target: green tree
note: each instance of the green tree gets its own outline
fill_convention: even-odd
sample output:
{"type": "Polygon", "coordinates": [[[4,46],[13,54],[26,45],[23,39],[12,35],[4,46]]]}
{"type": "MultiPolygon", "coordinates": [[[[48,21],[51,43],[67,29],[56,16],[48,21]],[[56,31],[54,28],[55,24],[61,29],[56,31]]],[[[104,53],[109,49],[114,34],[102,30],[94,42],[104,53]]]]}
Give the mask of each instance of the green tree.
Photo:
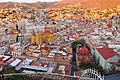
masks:
{"type": "Polygon", "coordinates": [[[84,40],[79,40],[72,43],[72,45],[73,48],[76,48],[78,44],[80,44],[82,48],[86,43],[84,40]]]}
{"type": "Polygon", "coordinates": [[[89,69],[91,69],[89,68],[97,70],[102,73],[104,73],[104,72],[103,68],[99,65],[97,65],[93,63],[86,62],[82,62],[79,64],[79,68],[82,70],[89,69]]]}
{"type": "Polygon", "coordinates": [[[117,66],[120,66],[120,58],[117,63],[117,66]]]}
{"type": "Polygon", "coordinates": [[[29,80],[31,79],[27,76],[19,75],[15,75],[11,76],[5,79],[6,80],[29,80]]]}
{"type": "Polygon", "coordinates": [[[4,74],[16,73],[17,72],[14,67],[10,66],[5,66],[2,71],[3,75],[4,74]]]}
{"type": "Polygon", "coordinates": [[[10,76],[4,79],[7,80],[53,80],[49,78],[41,78],[43,77],[40,78],[32,77],[24,75],[14,75],[10,76]]]}

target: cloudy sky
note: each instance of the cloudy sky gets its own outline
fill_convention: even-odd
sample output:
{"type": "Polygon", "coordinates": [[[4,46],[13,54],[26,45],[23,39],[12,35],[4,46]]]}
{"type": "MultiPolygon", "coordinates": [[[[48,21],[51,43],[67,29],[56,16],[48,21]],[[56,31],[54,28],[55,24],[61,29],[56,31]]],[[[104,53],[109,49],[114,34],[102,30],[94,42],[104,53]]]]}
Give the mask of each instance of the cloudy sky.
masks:
{"type": "Polygon", "coordinates": [[[0,0],[0,2],[9,2],[7,1],[16,2],[31,2],[29,3],[34,2],[40,1],[45,2],[50,2],[57,1],[61,1],[59,0],[0,0]]]}

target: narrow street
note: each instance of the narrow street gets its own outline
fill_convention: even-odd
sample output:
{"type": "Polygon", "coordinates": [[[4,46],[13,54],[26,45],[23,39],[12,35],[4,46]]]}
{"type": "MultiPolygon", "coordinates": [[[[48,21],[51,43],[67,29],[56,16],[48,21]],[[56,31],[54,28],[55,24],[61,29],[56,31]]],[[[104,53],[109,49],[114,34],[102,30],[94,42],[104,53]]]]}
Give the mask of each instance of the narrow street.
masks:
{"type": "Polygon", "coordinates": [[[74,72],[77,71],[77,67],[76,56],[76,49],[73,49],[73,55],[71,63],[72,66],[71,71],[71,75],[74,75],[74,72]]]}

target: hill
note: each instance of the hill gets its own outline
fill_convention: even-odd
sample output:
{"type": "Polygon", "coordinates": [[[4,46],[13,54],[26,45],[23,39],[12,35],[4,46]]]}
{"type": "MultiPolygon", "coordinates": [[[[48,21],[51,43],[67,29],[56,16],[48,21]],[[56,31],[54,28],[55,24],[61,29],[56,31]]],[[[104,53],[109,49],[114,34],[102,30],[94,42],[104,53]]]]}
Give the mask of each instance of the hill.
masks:
{"type": "Polygon", "coordinates": [[[54,2],[43,2],[29,3],[24,3],[10,2],[2,2],[1,4],[0,2],[1,7],[0,5],[0,9],[10,8],[14,8],[23,7],[35,9],[41,9],[46,8],[52,5],[53,5],[54,2]]]}
{"type": "Polygon", "coordinates": [[[65,6],[71,4],[75,4],[73,5],[78,4],[79,4],[85,7],[86,8],[94,8],[103,9],[110,8],[114,8],[120,5],[120,0],[61,0],[63,1],[53,2],[43,2],[29,3],[22,3],[10,2],[6,2],[0,3],[1,7],[0,5],[0,9],[7,8],[11,8],[24,7],[36,9],[53,8],[61,8],[65,6]]]}
{"type": "Polygon", "coordinates": [[[57,3],[56,2],[56,6],[62,7],[63,6],[69,4],[80,4],[84,5],[85,8],[94,8],[103,9],[110,8],[114,8],[120,5],[120,0],[63,0],[61,1],[57,3]]]}

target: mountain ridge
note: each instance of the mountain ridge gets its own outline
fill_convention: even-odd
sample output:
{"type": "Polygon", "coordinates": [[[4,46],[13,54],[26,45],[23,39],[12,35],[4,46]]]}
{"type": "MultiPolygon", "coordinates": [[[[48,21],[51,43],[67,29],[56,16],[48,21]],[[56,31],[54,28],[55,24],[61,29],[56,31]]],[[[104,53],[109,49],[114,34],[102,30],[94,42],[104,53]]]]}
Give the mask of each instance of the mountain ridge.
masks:
{"type": "Polygon", "coordinates": [[[0,9],[9,8],[10,7],[11,8],[15,8],[21,6],[25,6],[31,8],[39,9],[50,8],[61,8],[67,5],[72,4],[72,5],[79,4],[84,5],[84,8],[96,8],[101,9],[114,8],[118,6],[120,6],[120,1],[118,0],[61,0],[63,1],[51,2],[40,2],[30,3],[26,3],[22,2],[24,3],[12,2],[4,2],[0,3],[1,7],[0,5],[0,9]]]}
{"type": "Polygon", "coordinates": [[[97,8],[101,9],[110,8],[114,8],[120,5],[120,1],[118,0],[63,0],[59,2],[55,5],[61,5],[65,4],[63,5],[70,4],[76,4],[80,3],[81,4],[85,6],[83,7],[90,8],[97,8]]]}

